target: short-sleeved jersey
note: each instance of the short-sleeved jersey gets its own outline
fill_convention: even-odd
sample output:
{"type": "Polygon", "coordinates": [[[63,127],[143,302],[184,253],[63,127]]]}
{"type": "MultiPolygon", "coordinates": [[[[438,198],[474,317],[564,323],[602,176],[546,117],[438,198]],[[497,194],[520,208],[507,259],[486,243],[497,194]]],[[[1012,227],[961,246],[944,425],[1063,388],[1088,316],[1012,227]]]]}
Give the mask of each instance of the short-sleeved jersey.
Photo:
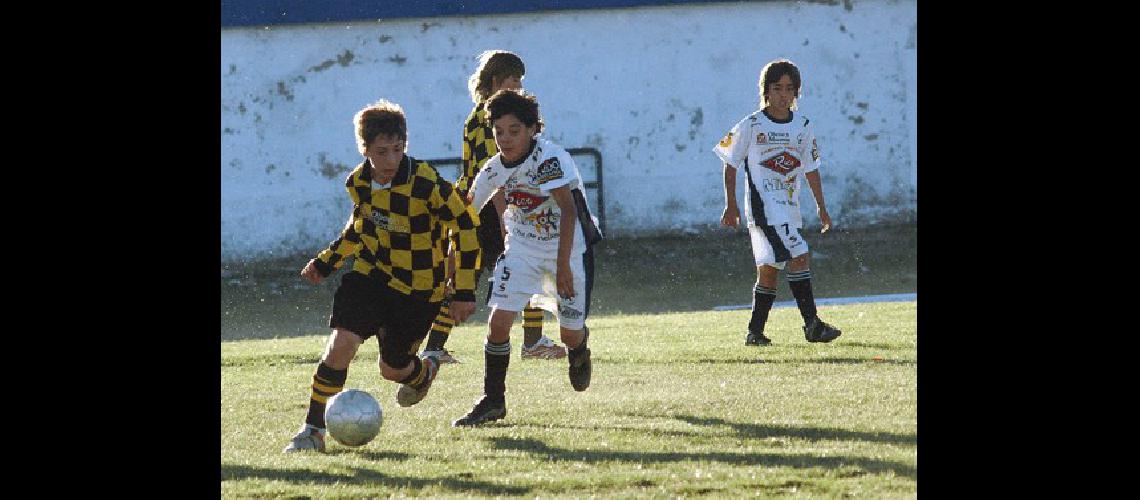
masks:
{"type": "Polygon", "coordinates": [[[343,265],[346,257],[354,257],[352,271],[367,275],[375,275],[394,290],[434,302],[442,300],[445,290],[445,255],[441,237],[445,228],[457,234],[457,265],[454,300],[474,301],[475,271],[479,266],[480,250],[475,230],[479,218],[454,190],[453,186],[426,162],[415,160],[405,155],[390,185],[381,189],[373,185],[371,164],[367,159],[349,174],[345,185],[354,206],[351,218],[339,237],[316,257],[316,267],[322,275],[327,276],[343,265]]]}
{"type": "MultiPolygon", "coordinates": [[[[506,197],[507,207],[503,215],[503,224],[507,231],[505,246],[507,252],[516,252],[539,258],[557,258],[562,212],[556,201],[550,194],[550,190],[565,186],[572,190],[576,188],[583,192],[579,173],[571,155],[560,146],[538,136],[533,149],[519,165],[510,167],[504,165],[501,153],[493,156],[478,173],[472,187],[472,206],[475,211],[481,209],[499,188],[503,188],[506,197]]],[[[586,251],[586,245],[580,224],[575,224],[575,228],[572,255],[578,255],[586,251]]]]}
{"type": "Polygon", "coordinates": [[[817,170],[821,162],[816,140],[808,119],[791,113],[786,121],[775,121],[762,110],[757,110],[737,123],[725,137],[713,148],[713,152],[725,163],[737,168],[744,167],[747,183],[746,212],[749,225],[759,226],[788,224],[794,227],[802,227],[802,217],[799,206],[799,191],[801,174],[817,170]]]}
{"type": "Polygon", "coordinates": [[[497,149],[487,111],[483,107],[483,103],[479,103],[473,109],[465,122],[462,158],[462,171],[455,185],[461,196],[465,197],[470,189],[471,183],[486,161],[497,153],[497,149]]]}

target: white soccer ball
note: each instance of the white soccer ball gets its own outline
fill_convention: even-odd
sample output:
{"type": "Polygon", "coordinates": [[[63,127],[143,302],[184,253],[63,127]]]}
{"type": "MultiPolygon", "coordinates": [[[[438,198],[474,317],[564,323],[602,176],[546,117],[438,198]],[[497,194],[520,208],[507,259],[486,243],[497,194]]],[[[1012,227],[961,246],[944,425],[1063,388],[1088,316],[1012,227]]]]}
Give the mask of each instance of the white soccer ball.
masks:
{"type": "Polygon", "coordinates": [[[325,411],[325,419],[327,431],[338,443],[347,446],[361,446],[371,441],[378,433],[381,427],[383,419],[382,409],[378,402],[367,392],[356,389],[350,389],[341,392],[329,399],[325,411]]]}

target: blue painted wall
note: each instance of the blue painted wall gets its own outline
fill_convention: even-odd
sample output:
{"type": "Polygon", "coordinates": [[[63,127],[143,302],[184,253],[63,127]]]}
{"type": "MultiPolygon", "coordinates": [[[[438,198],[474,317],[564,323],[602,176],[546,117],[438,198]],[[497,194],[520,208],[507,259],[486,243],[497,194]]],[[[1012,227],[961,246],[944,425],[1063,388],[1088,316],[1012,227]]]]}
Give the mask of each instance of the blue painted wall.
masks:
{"type": "Polygon", "coordinates": [[[336,22],[458,15],[479,15],[577,9],[592,9],[713,2],[718,0],[430,0],[398,0],[380,1],[340,0],[268,0],[262,1],[222,0],[221,5],[221,27],[237,27],[336,22]]]}

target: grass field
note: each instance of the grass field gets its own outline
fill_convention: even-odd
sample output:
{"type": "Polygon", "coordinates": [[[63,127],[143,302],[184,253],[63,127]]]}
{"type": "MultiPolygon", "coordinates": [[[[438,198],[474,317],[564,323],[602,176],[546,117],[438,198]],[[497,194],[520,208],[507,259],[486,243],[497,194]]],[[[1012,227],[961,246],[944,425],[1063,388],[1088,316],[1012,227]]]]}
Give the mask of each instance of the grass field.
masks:
{"type": "MultiPolygon", "coordinates": [[[[222,290],[221,397],[221,494],[225,497],[308,497],[469,496],[598,497],[756,496],[909,498],[917,496],[917,302],[820,306],[820,315],[845,331],[833,344],[805,343],[796,308],[773,309],[767,331],[775,345],[759,349],[741,346],[749,311],[709,312],[713,305],[747,303],[753,278],[747,239],[735,235],[715,238],[606,241],[599,256],[596,300],[590,321],[595,376],[588,392],[576,393],[568,386],[565,361],[520,360],[521,329],[516,326],[508,385],[508,418],[488,427],[455,429],[449,423],[464,414],[482,391],[484,313],[454,330],[448,346],[465,363],[444,366],[427,399],[413,408],[400,408],[393,400],[397,385],[379,378],[376,341],[366,343],[351,367],[346,387],[365,389],[378,398],[386,413],[378,439],[358,449],[329,443],[329,454],[281,454],[281,449],[305,417],[311,376],[327,336],[327,316],[334,284],[296,287],[295,273],[307,256],[223,267],[222,290]]],[[[827,256],[812,263],[818,297],[916,292],[915,231],[914,227],[808,237],[815,251],[827,256]]],[[[777,300],[790,300],[784,282],[777,300]]],[[[557,331],[548,316],[547,333],[557,331]]]]}
{"type": "MultiPolygon", "coordinates": [[[[748,238],[745,231],[723,232],[699,236],[604,240],[598,246],[591,312],[593,316],[688,311],[707,311],[718,305],[750,304],[755,272],[748,238]]],[[[251,262],[223,264],[221,284],[221,340],[267,339],[324,333],[341,270],[316,287],[300,280],[297,273],[316,252],[251,262]]],[[[917,229],[916,225],[879,227],[860,231],[834,230],[825,235],[806,231],[804,235],[812,249],[813,290],[817,298],[915,292],[917,288],[917,229]]],[[[472,321],[485,322],[488,310],[482,304],[487,283],[480,282],[479,306],[472,321]]],[[[793,300],[781,273],[776,301],[793,300]]]]}
{"type": "MultiPolygon", "coordinates": [[[[328,455],[280,453],[305,415],[309,381],[325,336],[227,342],[222,344],[222,494],[227,497],[272,496],[370,497],[396,495],[583,496],[773,495],[907,497],[916,496],[917,459],[915,302],[822,307],[820,312],[846,332],[832,344],[808,344],[798,331],[799,316],[793,307],[773,310],[769,331],[775,346],[743,349],[738,327],[747,322],[747,311],[602,316],[593,320],[591,340],[595,366],[592,387],[576,394],[567,383],[565,361],[520,360],[516,346],[508,379],[508,418],[486,428],[454,429],[449,423],[466,412],[481,391],[482,359],[464,347],[464,364],[444,366],[427,399],[410,409],[394,404],[395,384],[381,380],[376,370],[376,342],[366,344],[351,367],[347,387],[365,389],[378,398],[386,413],[380,437],[362,448],[348,448],[330,443],[328,455]]],[[[477,325],[456,328],[455,345],[473,346],[485,332],[477,325]]]]}

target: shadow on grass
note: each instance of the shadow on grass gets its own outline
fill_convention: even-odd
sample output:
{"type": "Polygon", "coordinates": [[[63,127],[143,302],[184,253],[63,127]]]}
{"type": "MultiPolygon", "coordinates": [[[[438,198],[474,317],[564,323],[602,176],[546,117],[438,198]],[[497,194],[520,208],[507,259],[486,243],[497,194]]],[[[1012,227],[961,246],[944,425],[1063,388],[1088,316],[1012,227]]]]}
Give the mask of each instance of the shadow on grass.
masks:
{"type": "Polygon", "coordinates": [[[237,357],[222,360],[221,367],[260,366],[293,365],[297,364],[312,365],[316,365],[321,359],[321,352],[315,353],[317,354],[301,356],[261,355],[237,357]]]}
{"type": "Polygon", "coordinates": [[[496,449],[525,452],[553,461],[574,461],[592,463],[610,462],[647,463],[665,463],[691,461],[698,462],[718,462],[739,465],[760,465],[770,467],[789,467],[807,469],[821,468],[834,469],[846,466],[855,466],[872,473],[891,473],[916,480],[916,469],[908,464],[862,457],[842,456],[828,456],[824,457],[800,454],[709,452],[649,452],[594,450],[575,450],[550,446],[536,439],[522,439],[502,437],[489,439],[496,449]]]}
{"type": "Polygon", "coordinates": [[[697,360],[697,363],[708,364],[794,364],[798,365],[813,364],[883,364],[912,365],[916,364],[916,360],[898,359],[886,359],[876,360],[869,358],[823,358],[815,359],[788,358],[784,359],[703,359],[697,360]]]}
{"type": "Polygon", "coordinates": [[[595,425],[586,426],[555,423],[520,423],[499,421],[491,424],[485,424],[479,427],[490,427],[496,424],[501,427],[520,428],[530,428],[542,431],[554,429],[562,429],[586,431],[597,431],[601,429],[608,431],[614,431],[634,433],[638,435],[683,437],[688,438],[697,437],[697,433],[685,431],[668,430],[664,430],[640,427],[619,426],[609,425],[602,427],[595,425]]]}
{"type": "Polygon", "coordinates": [[[727,426],[731,428],[741,436],[751,438],[760,439],[773,437],[806,439],[814,441],[832,440],[837,441],[862,441],[917,446],[917,436],[913,434],[899,434],[887,432],[863,432],[832,428],[804,427],[799,427],[775,425],[763,425],[733,422],[713,417],[701,417],[683,415],[672,417],[693,425],[712,426],[727,426]]]}
{"type": "Polygon", "coordinates": [[[357,456],[371,461],[392,460],[402,461],[411,458],[411,454],[400,452],[393,452],[363,451],[350,448],[340,447],[339,444],[337,448],[331,449],[326,454],[331,456],[342,455],[357,456]]]}
{"type": "Polygon", "coordinates": [[[304,469],[288,469],[266,468],[229,464],[223,464],[221,468],[221,481],[255,479],[282,481],[300,484],[315,483],[325,485],[340,484],[395,488],[423,488],[437,485],[455,492],[471,493],[475,492],[486,495],[522,495],[530,492],[531,488],[515,486],[503,486],[486,482],[453,478],[419,478],[387,475],[377,471],[356,467],[353,472],[341,474],[315,471],[304,469]]]}

